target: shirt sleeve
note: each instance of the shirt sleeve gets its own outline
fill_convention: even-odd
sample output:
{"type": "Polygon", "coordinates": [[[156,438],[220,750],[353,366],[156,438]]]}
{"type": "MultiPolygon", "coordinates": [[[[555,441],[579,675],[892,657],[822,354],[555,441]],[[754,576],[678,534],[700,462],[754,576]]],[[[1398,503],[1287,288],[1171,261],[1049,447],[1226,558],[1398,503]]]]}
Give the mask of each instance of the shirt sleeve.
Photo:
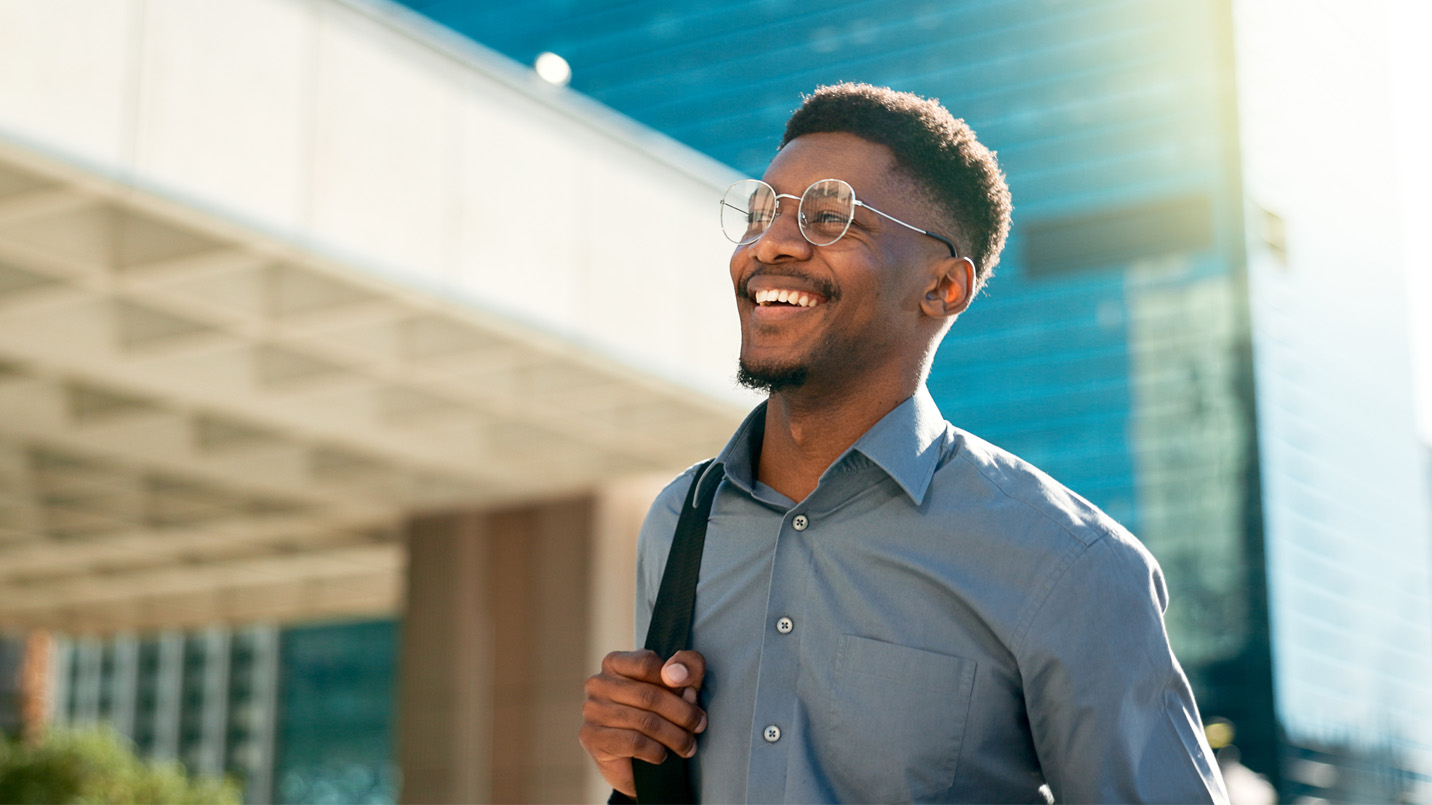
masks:
{"type": "Polygon", "coordinates": [[[674,538],[674,532],[684,500],[695,474],[693,468],[675,479],[662,490],[654,501],[642,525],[638,539],[635,599],[634,646],[639,648],[645,644],[646,635],[665,566],[674,538]]]}
{"type": "Polygon", "coordinates": [[[1155,561],[1132,540],[1099,539],[1069,558],[1036,611],[1019,651],[1029,721],[1041,767],[1056,802],[1227,802],[1227,793],[1207,743],[1190,686],[1169,645],[1163,619],[1167,596],[1162,575],[1155,561]]]}

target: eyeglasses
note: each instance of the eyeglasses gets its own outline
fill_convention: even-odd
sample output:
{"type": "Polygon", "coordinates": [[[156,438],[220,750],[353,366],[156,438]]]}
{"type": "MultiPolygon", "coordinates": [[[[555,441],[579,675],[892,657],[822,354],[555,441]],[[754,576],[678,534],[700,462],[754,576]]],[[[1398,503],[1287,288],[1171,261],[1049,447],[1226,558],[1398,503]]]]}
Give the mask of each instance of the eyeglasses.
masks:
{"type": "Polygon", "coordinates": [[[847,232],[853,219],[855,208],[859,206],[912,230],[939,240],[947,246],[953,258],[959,257],[954,243],[948,238],[909,224],[859,201],[850,185],[841,179],[823,179],[812,184],[798,197],[788,194],[779,194],[768,184],[759,180],[743,180],[729,186],[721,203],[722,228],[726,238],[739,245],[749,244],[759,239],[771,226],[779,214],[780,199],[798,200],[798,224],[803,237],[814,246],[825,246],[835,243],[847,232]]]}

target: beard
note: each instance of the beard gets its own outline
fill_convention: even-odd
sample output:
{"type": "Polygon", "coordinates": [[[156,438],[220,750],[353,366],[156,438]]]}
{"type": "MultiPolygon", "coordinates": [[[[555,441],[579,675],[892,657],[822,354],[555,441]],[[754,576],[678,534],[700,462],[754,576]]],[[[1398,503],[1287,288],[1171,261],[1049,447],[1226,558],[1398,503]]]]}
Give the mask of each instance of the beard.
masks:
{"type": "Polygon", "coordinates": [[[800,388],[806,381],[810,370],[804,365],[755,365],[740,359],[736,379],[739,384],[754,391],[770,394],[775,394],[800,388]]]}
{"type": "MultiPolygon", "coordinates": [[[[762,364],[749,361],[743,356],[739,359],[736,381],[742,386],[760,393],[775,394],[799,389],[807,383],[813,371],[818,379],[829,374],[834,363],[829,359],[842,353],[842,346],[835,335],[827,333],[806,355],[784,364],[774,362],[762,364]]],[[[829,302],[836,302],[843,296],[838,286],[831,282],[817,278],[807,278],[797,272],[772,268],[763,268],[743,278],[737,288],[737,296],[744,298],[749,297],[748,282],[758,276],[787,276],[800,277],[829,302]]]]}

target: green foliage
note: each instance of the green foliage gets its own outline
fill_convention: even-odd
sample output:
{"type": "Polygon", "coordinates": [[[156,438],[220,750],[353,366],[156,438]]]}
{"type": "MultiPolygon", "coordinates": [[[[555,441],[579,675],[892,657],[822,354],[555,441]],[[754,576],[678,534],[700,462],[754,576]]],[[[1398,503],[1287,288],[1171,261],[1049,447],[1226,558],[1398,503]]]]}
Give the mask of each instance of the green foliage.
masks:
{"type": "Polygon", "coordinates": [[[135,755],[131,743],[110,727],[53,731],[36,746],[18,740],[0,742],[0,803],[80,803],[216,805],[237,805],[242,801],[238,786],[230,779],[189,778],[179,764],[144,761],[135,755]]]}

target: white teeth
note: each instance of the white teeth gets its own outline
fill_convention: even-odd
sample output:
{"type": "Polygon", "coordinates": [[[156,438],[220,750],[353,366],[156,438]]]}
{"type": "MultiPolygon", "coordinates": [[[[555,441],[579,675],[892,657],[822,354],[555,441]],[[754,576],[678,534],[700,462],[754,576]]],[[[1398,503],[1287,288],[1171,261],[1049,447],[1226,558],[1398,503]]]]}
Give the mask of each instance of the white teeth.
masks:
{"type": "Polygon", "coordinates": [[[817,299],[803,292],[798,291],[769,289],[770,290],[759,290],[754,293],[754,300],[759,305],[767,305],[775,303],[784,303],[804,307],[815,307],[818,303],[817,299]]]}

